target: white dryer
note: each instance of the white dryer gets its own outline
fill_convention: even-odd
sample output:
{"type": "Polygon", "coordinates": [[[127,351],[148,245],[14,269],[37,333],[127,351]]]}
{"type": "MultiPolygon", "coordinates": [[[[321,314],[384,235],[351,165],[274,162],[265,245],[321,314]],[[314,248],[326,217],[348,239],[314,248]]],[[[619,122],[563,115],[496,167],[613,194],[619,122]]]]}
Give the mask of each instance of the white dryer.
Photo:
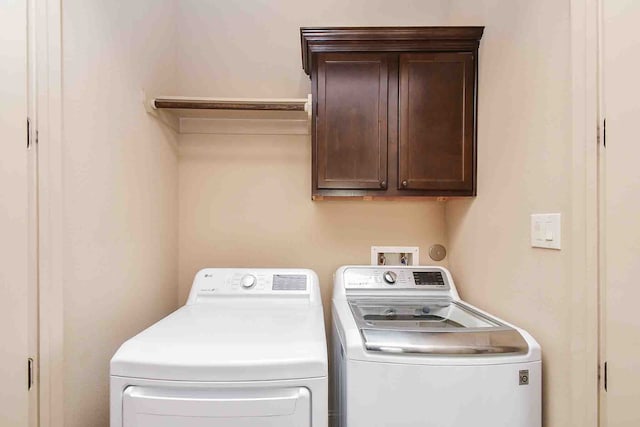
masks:
{"type": "Polygon", "coordinates": [[[316,274],[310,270],[292,269],[204,269],[197,273],[186,305],[123,344],[111,360],[111,427],[327,427],[327,355],[322,306],[316,274]]]}
{"type": "Polygon", "coordinates": [[[406,267],[346,266],[336,270],[332,309],[333,319],[333,367],[335,425],[342,427],[409,427],[422,426],[445,427],[541,427],[541,347],[528,333],[460,300],[449,271],[441,267],[406,267]]]}

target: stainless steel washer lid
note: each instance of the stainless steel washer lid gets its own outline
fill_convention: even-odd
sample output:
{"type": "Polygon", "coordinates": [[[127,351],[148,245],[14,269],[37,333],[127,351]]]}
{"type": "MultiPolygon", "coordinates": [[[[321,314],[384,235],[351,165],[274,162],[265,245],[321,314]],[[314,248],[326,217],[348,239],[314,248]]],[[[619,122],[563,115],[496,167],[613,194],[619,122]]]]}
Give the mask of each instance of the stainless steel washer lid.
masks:
{"type": "Polygon", "coordinates": [[[518,331],[484,315],[460,303],[446,299],[428,300],[389,300],[361,299],[348,302],[364,341],[365,348],[370,351],[398,353],[413,353],[439,355],[500,355],[527,354],[528,344],[518,331]]]}

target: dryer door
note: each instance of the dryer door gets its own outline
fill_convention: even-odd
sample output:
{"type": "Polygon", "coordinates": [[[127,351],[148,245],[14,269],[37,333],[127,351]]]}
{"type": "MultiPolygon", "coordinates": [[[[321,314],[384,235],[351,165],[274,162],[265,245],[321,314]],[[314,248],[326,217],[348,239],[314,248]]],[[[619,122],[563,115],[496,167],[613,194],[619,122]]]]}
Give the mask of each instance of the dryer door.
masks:
{"type": "Polygon", "coordinates": [[[123,404],[123,427],[310,427],[311,414],[309,389],[303,388],[259,389],[212,389],[162,388],[130,386],[124,391],[123,404]]]}

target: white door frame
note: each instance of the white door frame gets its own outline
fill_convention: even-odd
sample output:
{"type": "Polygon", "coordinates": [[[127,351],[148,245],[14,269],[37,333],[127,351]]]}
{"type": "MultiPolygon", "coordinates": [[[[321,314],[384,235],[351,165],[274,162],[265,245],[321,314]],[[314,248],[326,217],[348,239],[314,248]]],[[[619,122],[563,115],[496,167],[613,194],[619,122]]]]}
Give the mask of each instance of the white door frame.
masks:
{"type": "Polygon", "coordinates": [[[39,231],[38,218],[39,213],[38,198],[38,171],[37,114],[36,53],[36,29],[35,4],[34,0],[26,0],[27,10],[27,98],[27,112],[29,119],[30,144],[28,151],[28,164],[27,168],[28,176],[28,267],[28,346],[33,378],[33,383],[29,395],[29,427],[39,427],[39,401],[40,393],[38,377],[39,373],[39,295],[39,272],[38,235],[39,231]]]}
{"type": "Polygon", "coordinates": [[[34,0],[35,11],[36,59],[36,73],[39,145],[39,275],[39,339],[40,427],[64,427],[63,384],[63,284],[62,267],[63,243],[62,142],[62,12],[61,0],[34,0]]]}
{"type": "Polygon", "coordinates": [[[573,361],[571,365],[571,421],[574,426],[598,426],[599,355],[599,260],[598,174],[599,114],[599,10],[599,0],[571,0],[572,126],[572,210],[570,218],[571,248],[571,301],[567,302],[571,313],[571,356],[573,361]]]}

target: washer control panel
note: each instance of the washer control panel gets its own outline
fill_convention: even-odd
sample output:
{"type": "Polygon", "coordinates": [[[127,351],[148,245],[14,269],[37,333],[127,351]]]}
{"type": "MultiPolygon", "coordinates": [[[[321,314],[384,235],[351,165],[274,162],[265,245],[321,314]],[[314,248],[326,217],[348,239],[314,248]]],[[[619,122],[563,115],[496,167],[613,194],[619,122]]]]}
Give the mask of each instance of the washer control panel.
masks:
{"type": "Polygon", "coordinates": [[[379,267],[351,267],[344,270],[344,285],[346,289],[411,289],[450,290],[449,280],[445,270],[437,267],[398,268],[381,266],[379,267]]]}

